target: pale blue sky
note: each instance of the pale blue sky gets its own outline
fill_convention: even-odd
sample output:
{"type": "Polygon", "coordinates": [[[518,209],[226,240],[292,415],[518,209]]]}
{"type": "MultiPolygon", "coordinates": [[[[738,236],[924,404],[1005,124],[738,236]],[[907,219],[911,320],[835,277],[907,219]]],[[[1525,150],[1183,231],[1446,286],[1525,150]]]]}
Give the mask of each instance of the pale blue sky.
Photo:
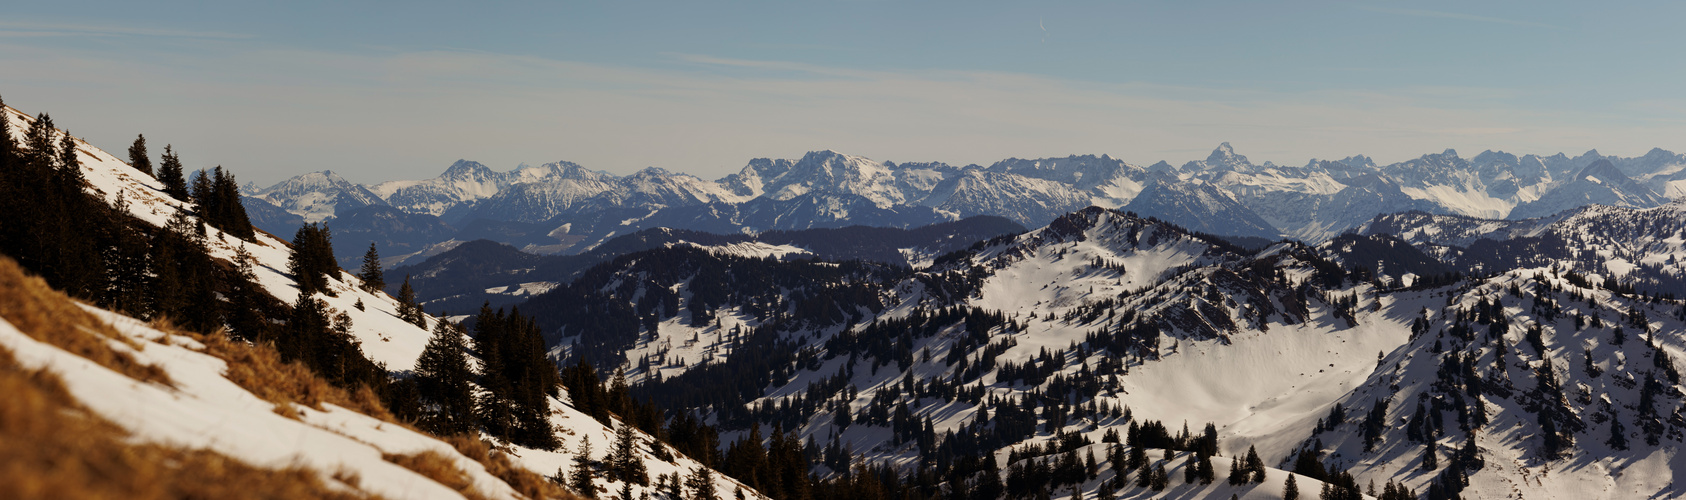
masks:
{"type": "Polygon", "coordinates": [[[479,160],[497,169],[565,159],[621,175],[651,165],[713,178],[738,170],[752,157],[796,157],[809,150],[832,149],[882,160],[986,163],[1003,158],[1105,153],[1137,163],[1196,160],[1224,140],[1255,160],[1290,164],[1365,153],[1387,163],[1453,147],[1470,156],[1485,148],[1527,153],[1599,151],[1634,156],[1654,147],[1686,150],[1686,29],[1686,2],[1498,2],[650,2],[532,3],[98,2],[60,1],[9,5],[0,25],[0,95],[14,108],[53,114],[58,122],[109,150],[121,151],[137,132],[177,146],[191,167],[221,164],[262,185],[310,170],[332,169],[357,182],[431,177],[459,158],[479,160]]]}

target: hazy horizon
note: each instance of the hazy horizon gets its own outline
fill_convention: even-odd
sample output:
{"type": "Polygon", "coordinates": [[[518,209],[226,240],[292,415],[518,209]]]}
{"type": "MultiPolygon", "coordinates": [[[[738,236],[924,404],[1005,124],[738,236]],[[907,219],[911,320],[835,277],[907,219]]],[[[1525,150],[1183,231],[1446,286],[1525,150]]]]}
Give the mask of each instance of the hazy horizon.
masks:
{"type": "Polygon", "coordinates": [[[882,161],[987,164],[1002,159],[1104,154],[1142,165],[1200,160],[1222,141],[1257,163],[1288,165],[1363,154],[1384,165],[1448,149],[1573,156],[1589,150],[1634,157],[1653,149],[1686,150],[1686,102],[1676,89],[1686,70],[1674,61],[1686,35],[1670,25],[1686,8],[1672,3],[1601,5],[1571,3],[1423,4],[1358,3],[1067,4],[1051,5],[857,2],[696,4],[679,2],[650,4],[156,5],[98,1],[19,5],[0,24],[0,98],[27,113],[46,112],[105,149],[120,149],[141,132],[154,144],[174,143],[191,169],[224,164],[246,181],[267,185],[301,173],[330,169],[358,183],[433,177],[460,157],[501,170],[562,160],[621,175],[652,166],[712,179],[738,171],[752,158],[797,158],[807,151],[829,149],[882,161]]]}

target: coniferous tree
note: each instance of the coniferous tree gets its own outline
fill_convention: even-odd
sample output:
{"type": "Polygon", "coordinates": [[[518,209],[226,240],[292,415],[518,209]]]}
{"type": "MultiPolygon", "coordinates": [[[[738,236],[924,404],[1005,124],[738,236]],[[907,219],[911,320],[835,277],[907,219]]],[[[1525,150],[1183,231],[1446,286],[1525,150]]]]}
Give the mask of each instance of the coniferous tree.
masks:
{"type": "Polygon", "coordinates": [[[719,500],[711,473],[707,468],[699,466],[692,470],[691,474],[687,479],[687,485],[693,492],[691,499],[696,500],[719,500]]]}
{"type": "Polygon", "coordinates": [[[423,313],[420,306],[416,304],[416,296],[414,290],[410,284],[410,278],[407,274],[400,288],[398,299],[398,306],[397,315],[402,320],[420,326],[425,326],[425,313],[423,313]]]}
{"type": "Polygon", "coordinates": [[[1298,500],[1299,492],[1294,474],[1290,473],[1287,478],[1285,484],[1283,496],[1283,500],[1298,500]]]}
{"type": "Polygon", "coordinates": [[[1230,471],[1227,477],[1227,481],[1231,486],[1244,484],[1250,480],[1250,472],[1245,465],[1241,462],[1240,457],[1232,457],[1232,461],[1230,471]]]}
{"type": "Polygon", "coordinates": [[[371,242],[369,249],[364,256],[362,266],[358,275],[362,283],[362,288],[369,293],[377,293],[385,288],[384,276],[375,243],[371,242]]]}
{"type": "Polygon", "coordinates": [[[1426,442],[1425,445],[1421,468],[1425,471],[1432,471],[1439,468],[1437,454],[1435,448],[1435,442],[1431,439],[1426,442]]]}
{"type": "Polygon", "coordinates": [[[583,437],[580,445],[572,460],[573,469],[569,477],[569,486],[577,493],[588,498],[596,498],[596,488],[593,482],[591,451],[589,437],[583,437]]]}
{"type": "Polygon", "coordinates": [[[132,167],[149,176],[153,176],[152,163],[148,155],[144,134],[140,134],[128,150],[129,162],[132,167]]]}
{"type": "Polygon", "coordinates": [[[1619,414],[1612,408],[1611,415],[1611,421],[1610,436],[1606,443],[1611,449],[1620,451],[1628,449],[1627,439],[1625,435],[1625,430],[1621,422],[1619,414]]]}
{"type": "Polygon", "coordinates": [[[1116,494],[1110,481],[1103,481],[1098,487],[1096,495],[1096,500],[1116,500],[1116,494]]]}
{"type": "Polygon", "coordinates": [[[637,453],[638,439],[632,427],[625,423],[616,427],[616,439],[609,458],[609,465],[612,479],[630,484],[648,485],[648,476],[644,463],[637,453]]]}
{"type": "Polygon", "coordinates": [[[486,389],[477,405],[477,412],[488,433],[525,446],[542,449],[553,449],[558,443],[548,420],[549,408],[547,397],[559,396],[560,378],[553,365],[545,356],[543,339],[535,323],[515,310],[506,315],[501,309],[495,312],[484,305],[476,322],[475,348],[482,360],[480,379],[482,387],[486,389]]]}
{"type": "Polygon", "coordinates": [[[1265,466],[1262,460],[1258,455],[1254,446],[1249,446],[1245,461],[1245,465],[1251,475],[1251,481],[1255,483],[1262,483],[1265,479],[1265,466]]]}
{"type": "Polygon", "coordinates": [[[660,475],[658,481],[664,494],[670,499],[682,499],[684,494],[682,485],[678,472],[660,475]]]}
{"type": "Polygon", "coordinates": [[[255,241],[255,232],[242,203],[238,184],[232,173],[226,171],[219,165],[213,169],[209,182],[210,186],[209,202],[210,210],[204,214],[212,225],[233,236],[248,241],[255,241]]]}
{"type": "Polygon", "coordinates": [[[182,201],[190,200],[184,170],[178,155],[173,150],[173,146],[167,143],[165,151],[161,157],[161,161],[156,178],[163,184],[165,194],[182,201]]]}
{"type": "Polygon", "coordinates": [[[1476,440],[1476,431],[1472,428],[1466,435],[1466,440],[1464,445],[1459,452],[1458,460],[1461,464],[1461,468],[1471,471],[1480,469],[1483,465],[1479,452],[1476,440]]]}
{"type": "Polygon", "coordinates": [[[1163,461],[1159,461],[1154,467],[1152,473],[1152,478],[1150,482],[1150,488],[1154,491],[1162,491],[1169,485],[1169,478],[1163,461]]]}
{"type": "Polygon", "coordinates": [[[474,430],[472,371],[468,362],[466,345],[459,327],[448,321],[439,321],[427,345],[417,361],[416,376],[419,394],[428,405],[425,423],[436,432],[445,435],[466,433],[474,430]]]}
{"type": "Polygon", "coordinates": [[[1198,453],[1198,473],[1200,484],[1206,485],[1214,482],[1215,478],[1215,469],[1211,461],[1211,455],[1204,453],[1198,453]]]}
{"type": "Polygon", "coordinates": [[[193,202],[198,205],[201,217],[215,227],[214,215],[216,211],[216,205],[217,201],[214,196],[212,183],[207,170],[196,170],[189,178],[188,189],[193,202]]]}
{"type": "Polygon", "coordinates": [[[58,275],[56,286],[73,296],[92,297],[103,283],[106,270],[95,240],[95,232],[78,228],[96,218],[96,206],[84,193],[85,178],[82,173],[76,141],[66,130],[61,136],[56,153],[57,161],[51,177],[52,190],[58,206],[51,237],[55,248],[51,255],[58,275]]]}
{"type": "Polygon", "coordinates": [[[311,223],[298,228],[293,240],[293,253],[289,258],[289,272],[294,275],[301,293],[307,295],[319,292],[331,294],[328,285],[330,277],[337,277],[339,269],[333,254],[330,231],[326,225],[311,223]]]}
{"type": "Polygon", "coordinates": [[[260,312],[268,300],[265,293],[257,283],[253,258],[243,244],[236,249],[235,266],[237,279],[231,280],[230,286],[228,316],[227,321],[230,334],[236,338],[253,341],[270,337],[271,322],[260,312]]]}

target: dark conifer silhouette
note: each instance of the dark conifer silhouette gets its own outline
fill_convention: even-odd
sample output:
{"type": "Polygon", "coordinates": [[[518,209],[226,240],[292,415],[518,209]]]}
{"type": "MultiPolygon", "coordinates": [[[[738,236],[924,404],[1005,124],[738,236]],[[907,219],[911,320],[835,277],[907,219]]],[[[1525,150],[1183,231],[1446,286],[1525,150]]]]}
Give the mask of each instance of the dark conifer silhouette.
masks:
{"type": "Polygon", "coordinates": [[[144,134],[140,134],[128,150],[129,163],[132,167],[149,176],[153,176],[152,163],[148,155],[144,134]]]}
{"type": "Polygon", "coordinates": [[[417,361],[416,370],[417,390],[427,406],[424,413],[424,424],[435,432],[446,435],[466,433],[474,430],[473,409],[473,374],[468,362],[466,342],[462,333],[456,325],[444,320],[438,322],[427,345],[417,361]]]}
{"type": "Polygon", "coordinates": [[[358,275],[362,283],[362,287],[366,292],[377,293],[385,288],[384,275],[380,263],[379,255],[375,244],[371,242],[369,249],[364,256],[362,266],[358,275]]]}
{"type": "Polygon", "coordinates": [[[173,145],[167,144],[165,151],[161,157],[157,178],[163,185],[165,194],[179,200],[185,201],[190,200],[184,170],[178,155],[173,149],[173,145]]]}
{"type": "Polygon", "coordinates": [[[292,243],[294,252],[289,259],[289,271],[294,277],[302,294],[325,293],[333,295],[328,285],[330,277],[337,277],[339,268],[333,255],[330,231],[326,225],[311,223],[300,227],[296,232],[292,243]]]}

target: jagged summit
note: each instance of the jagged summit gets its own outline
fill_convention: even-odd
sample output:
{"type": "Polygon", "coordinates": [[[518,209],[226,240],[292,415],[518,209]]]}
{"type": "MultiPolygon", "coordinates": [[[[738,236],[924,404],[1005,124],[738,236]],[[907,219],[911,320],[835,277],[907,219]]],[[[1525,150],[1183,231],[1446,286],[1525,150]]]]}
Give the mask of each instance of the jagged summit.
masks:
{"type": "Polygon", "coordinates": [[[481,163],[474,161],[459,159],[444,171],[440,176],[442,178],[479,178],[488,177],[495,174],[493,170],[481,163]]]}
{"type": "Polygon", "coordinates": [[[1246,157],[1235,153],[1229,142],[1223,142],[1207,157],[1206,162],[1212,165],[1250,165],[1246,157]]]}
{"type": "Polygon", "coordinates": [[[1268,162],[1256,164],[1225,141],[1202,159],[1177,166],[1163,160],[1146,167],[1105,155],[1005,159],[985,165],[954,166],[938,162],[890,162],[828,149],[813,150],[793,159],[756,158],[734,173],[709,181],[666,168],[650,167],[622,177],[563,160],[501,172],[461,159],[435,179],[390,182],[368,187],[381,201],[357,197],[355,188],[324,179],[298,179],[296,186],[321,186],[314,196],[295,188],[294,194],[256,198],[277,207],[252,204],[255,211],[275,212],[277,208],[316,222],[370,204],[383,203],[410,213],[433,216],[452,226],[471,225],[477,220],[545,226],[522,229],[501,241],[545,252],[578,252],[618,235],[667,224],[694,230],[749,232],[856,224],[908,227],[979,215],[1004,216],[1029,227],[1044,224],[1063,213],[1091,205],[1115,208],[1128,206],[1224,234],[1279,234],[1312,242],[1323,241],[1374,216],[1398,209],[1494,218],[1552,213],[1598,202],[1647,207],[1668,197],[1686,196],[1686,157],[1658,149],[1636,158],[1602,157],[1594,150],[1578,157],[1521,155],[1490,149],[1467,159],[1450,149],[1383,166],[1363,154],[1287,167],[1268,162]],[[1152,182],[1176,184],[1193,198],[1228,207],[1225,197],[1245,210],[1188,210],[1176,203],[1136,202],[1152,182]],[[1576,183],[1577,174],[1604,158],[1631,181],[1608,182],[1596,189],[1576,183]],[[1222,211],[1237,217],[1195,221],[1222,211]]]}

